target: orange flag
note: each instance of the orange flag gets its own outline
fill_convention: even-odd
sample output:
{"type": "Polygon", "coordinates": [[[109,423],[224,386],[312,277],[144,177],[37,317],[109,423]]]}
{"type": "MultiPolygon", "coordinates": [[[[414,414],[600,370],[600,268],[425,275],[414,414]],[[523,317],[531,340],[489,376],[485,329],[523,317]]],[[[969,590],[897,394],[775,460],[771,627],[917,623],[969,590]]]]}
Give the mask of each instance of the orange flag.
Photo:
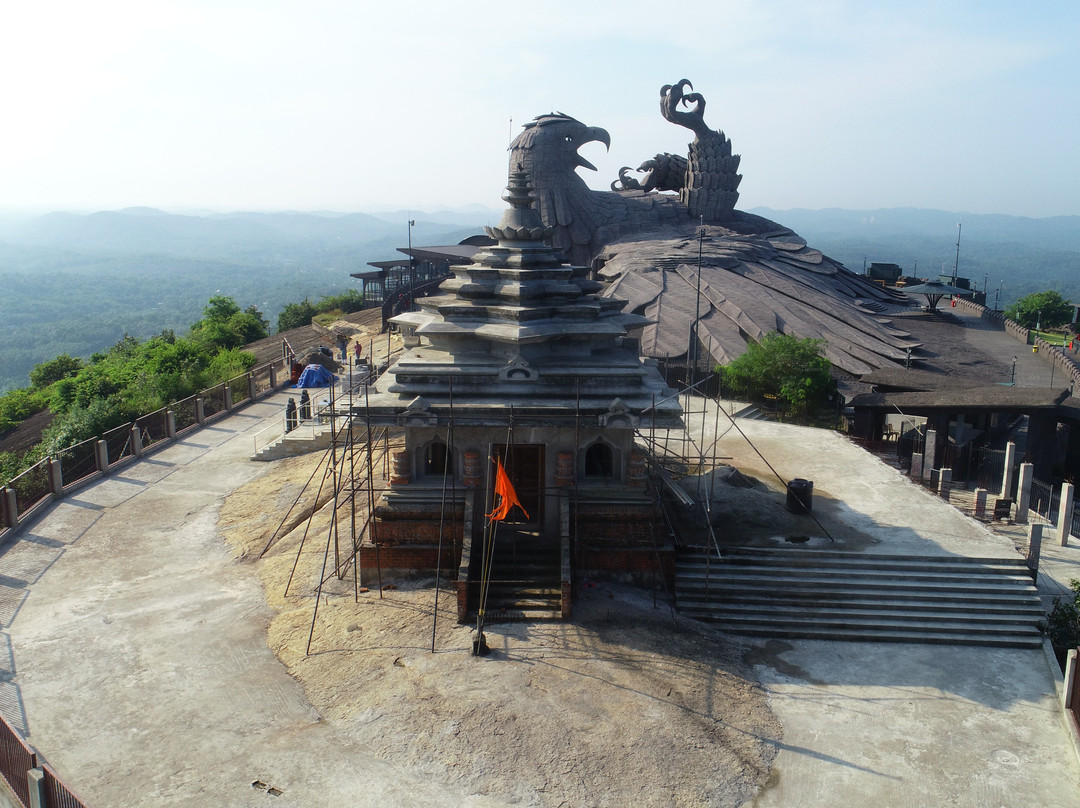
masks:
{"type": "Polygon", "coordinates": [[[504,520],[514,505],[520,508],[528,520],[529,516],[520,502],[508,476],[499,460],[496,459],[497,467],[495,486],[495,494],[501,499],[491,514],[486,515],[491,522],[504,520]]]}

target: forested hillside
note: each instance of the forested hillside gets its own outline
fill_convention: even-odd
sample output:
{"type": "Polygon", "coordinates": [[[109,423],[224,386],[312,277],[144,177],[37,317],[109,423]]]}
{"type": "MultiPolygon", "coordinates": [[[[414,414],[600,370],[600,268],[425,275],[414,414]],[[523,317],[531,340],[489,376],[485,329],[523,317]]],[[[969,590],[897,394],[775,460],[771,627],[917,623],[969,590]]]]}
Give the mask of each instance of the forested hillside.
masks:
{"type": "MultiPolygon", "coordinates": [[[[395,249],[408,243],[407,219],[395,222],[361,214],[327,215],[290,213],[181,216],[148,209],[130,209],[122,211],[85,214],[58,213],[0,221],[0,392],[26,385],[30,368],[63,353],[82,358],[110,347],[127,334],[143,339],[170,328],[182,333],[199,318],[206,300],[218,294],[232,297],[243,307],[254,305],[273,323],[286,303],[360,288],[350,274],[364,269],[369,261],[403,257],[395,249]]],[[[478,227],[433,223],[414,213],[413,244],[451,244],[480,231],[478,227]]]]}

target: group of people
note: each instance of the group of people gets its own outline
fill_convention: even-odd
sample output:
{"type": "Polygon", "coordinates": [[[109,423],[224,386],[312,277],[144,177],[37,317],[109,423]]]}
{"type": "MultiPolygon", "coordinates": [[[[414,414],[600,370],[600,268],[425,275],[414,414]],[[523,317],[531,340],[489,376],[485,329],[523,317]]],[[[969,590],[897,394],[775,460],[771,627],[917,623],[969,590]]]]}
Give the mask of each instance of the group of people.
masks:
{"type": "MultiPolygon", "coordinates": [[[[285,410],[285,429],[286,433],[293,431],[299,425],[300,421],[312,419],[312,403],[307,389],[303,388],[298,407],[295,398],[289,397],[285,410]]],[[[354,367],[363,364],[363,348],[359,340],[354,343],[353,353],[354,357],[354,367]]],[[[346,361],[346,350],[345,343],[340,343],[342,361],[346,361]]],[[[329,349],[321,349],[325,353],[329,354],[329,349]]]]}
{"type": "Polygon", "coordinates": [[[312,407],[310,397],[307,390],[303,389],[298,407],[295,399],[290,397],[286,405],[285,418],[286,424],[285,431],[290,432],[298,426],[300,420],[309,420],[312,415],[312,407]]]}

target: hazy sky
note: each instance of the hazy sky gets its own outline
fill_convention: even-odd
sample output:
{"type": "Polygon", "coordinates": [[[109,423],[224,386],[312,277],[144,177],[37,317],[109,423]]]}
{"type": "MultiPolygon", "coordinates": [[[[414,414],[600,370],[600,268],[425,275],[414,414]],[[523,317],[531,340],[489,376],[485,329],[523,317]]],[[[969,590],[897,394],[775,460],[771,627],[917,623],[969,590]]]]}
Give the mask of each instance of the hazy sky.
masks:
{"type": "Polygon", "coordinates": [[[269,0],[38,0],[5,4],[0,31],[0,208],[105,209],[144,204],[164,208],[356,210],[482,205],[501,209],[510,131],[553,108],[611,132],[611,153],[592,143],[582,151],[600,170],[584,173],[593,188],[606,188],[619,170],[665,150],[685,154],[689,131],[664,122],[658,111],[659,87],[686,77],[707,99],[706,122],[725,131],[742,157],[741,207],[871,208],[903,206],[1033,216],[1080,215],[1080,6],[1076,0],[929,2],[717,0],[706,2],[603,0],[508,2],[269,0]]]}

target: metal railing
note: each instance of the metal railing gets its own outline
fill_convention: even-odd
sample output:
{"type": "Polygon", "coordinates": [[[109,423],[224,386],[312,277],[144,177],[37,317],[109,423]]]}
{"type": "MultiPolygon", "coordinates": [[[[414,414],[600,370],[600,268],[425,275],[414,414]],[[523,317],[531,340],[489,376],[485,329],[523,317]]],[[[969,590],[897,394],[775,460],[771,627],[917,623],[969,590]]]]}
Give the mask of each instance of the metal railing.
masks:
{"type": "Polygon", "coordinates": [[[198,412],[200,393],[176,402],[170,408],[174,415],[175,431],[179,433],[199,424],[198,412]]]}
{"type": "Polygon", "coordinates": [[[118,463],[131,458],[188,430],[197,428],[208,420],[252,401],[251,393],[264,394],[283,384],[288,384],[288,357],[267,364],[161,409],[141,416],[134,421],[114,428],[95,438],[83,441],[61,450],[25,470],[0,488],[0,542],[7,532],[24,523],[43,502],[61,495],[64,490],[93,478],[118,463]]]}
{"type": "Polygon", "coordinates": [[[0,774],[8,786],[24,807],[30,804],[28,772],[38,766],[36,753],[26,742],[15,728],[10,725],[4,717],[0,714],[0,774]]]}
{"type": "Polygon", "coordinates": [[[44,775],[43,782],[46,799],[46,808],[87,808],[86,803],[74,794],[57,776],[53,769],[44,763],[41,767],[44,775]]]}
{"type": "Polygon", "coordinates": [[[0,775],[22,808],[39,805],[43,808],[88,808],[87,804],[67,787],[48,764],[39,762],[36,752],[4,717],[0,714],[0,775]],[[37,784],[32,787],[37,793],[31,797],[31,779],[37,784]]]}
{"type": "Polygon", "coordinates": [[[47,469],[48,459],[40,461],[9,481],[7,487],[15,492],[16,515],[28,511],[52,495],[47,469]]]}
{"type": "Polygon", "coordinates": [[[134,449],[132,437],[132,425],[128,423],[105,432],[100,438],[105,441],[110,462],[115,462],[134,455],[134,449]]]}
{"type": "Polygon", "coordinates": [[[1031,491],[1029,503],[1029,508],[1052,524],[1056,524],[1057,514],[1060,502],[1060,492],[1055,490],[1052,485],[1033,477],[1031,485],[1031,491]]]}
{"type": "MultiPolygon", "coordinates": [[[[64,489],[95,477],[117,463],[135,456],[152,446],[162,445],[185,429],[196,427],[214,415],[247,403],[287,381],[290,356],[286,356],[165,408],[140,416],[134,421],[109,430],[99,437],[72,445],[26,469],[0,489],[0,542],[15,528],[25,525],[42,503],[63,493],[64,489]],[[275,376],[284,367],[285,375],[275,376]]],[[[36,752],[0,714],[0,775],[23,808],[31,806],[31,780],[37,783],[33,804],[39,804],[45,808],[87,808],[85,803],[66,786],[48,765],[39,765],[36,752]]]]}
{"type": "Polygon", "coordinates": [[[168,438],[168,408],[163,408],[137,418],[134,424],[138,431],[143,449],[145,450],[160,441],[168,438]]]}
{"type": "Polygon", "coordinates": [[[96,437],[79,443],[60,451],[53,460],[59,460],[62,480],[79,481],[87,478],[98,472],[95,450],[96,437]]]}

